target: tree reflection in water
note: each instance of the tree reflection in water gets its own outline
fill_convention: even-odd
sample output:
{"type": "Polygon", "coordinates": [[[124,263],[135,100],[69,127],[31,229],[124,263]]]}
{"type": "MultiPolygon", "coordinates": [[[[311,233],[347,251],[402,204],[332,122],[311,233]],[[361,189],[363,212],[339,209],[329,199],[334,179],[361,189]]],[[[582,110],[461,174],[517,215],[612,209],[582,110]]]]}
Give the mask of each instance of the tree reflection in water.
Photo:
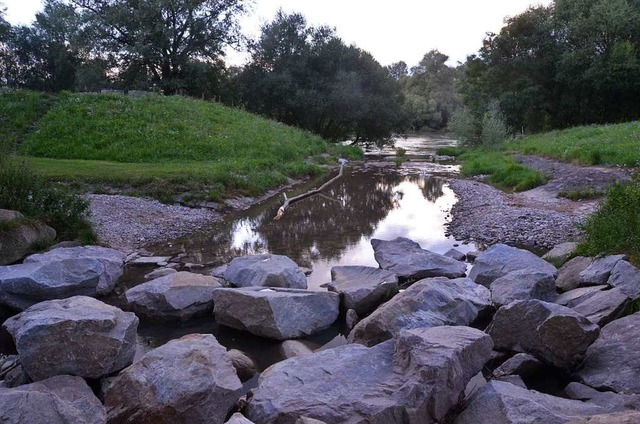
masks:
{"type": "Polygon", "coordinates": [[[442,180],[417,172],[405,175],[395,170],[385,169],[374,169],[362,170],[354,169],[345,171],[345,176],[321,194],[303,200],[289,207],[280,221],[272,220],[282,198],[273,199],[246,212],[243,216],[225,221],[215,226],[211,232],[202,236],[180,239],[178,243],[189,255],[184,261],[226,263],[236,256],[269,252],[288,256],[301,265],[313,268],[314,272],[310,278],[310,288],[326,281],[331,265],[376,265],[370,243],[371,238],[391,239],[399,236],[411,238],[425,248],[441,253],[449,249],[455,242],[444,235],[444,227],[447,213],[455,202],[455,195],[442,180]]]}

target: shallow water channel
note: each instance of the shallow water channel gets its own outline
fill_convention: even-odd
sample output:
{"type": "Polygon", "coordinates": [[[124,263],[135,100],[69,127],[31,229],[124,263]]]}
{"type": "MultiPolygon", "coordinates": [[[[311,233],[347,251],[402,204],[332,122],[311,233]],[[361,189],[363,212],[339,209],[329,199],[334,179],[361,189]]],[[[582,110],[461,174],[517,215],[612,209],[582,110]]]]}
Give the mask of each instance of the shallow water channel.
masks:
{"type": "MultiPolygon", "coordinates": [[[[422,137],[399,139],[396,146],[406,148],[409,161],[397,166],[388,159],[394,149],[368,152],[365,162],[348,164],[343,177],[321,193],[291,205],[280,221],[272,220],[283,200],[281,194],[215,224],[207,231],[151,248],[155,254],[175,256],[182,253],[182,263],[207,264],[196,272],[206,273],[216,266],[225,264],[235,257],[249,254],[272,253],[288,256],[300,265],[313,270],[308,277],[309,290],[324,290],[321,285],[330,281],[330,269],[337,265],[364,265],[377,267],[370,242],[374,238],[389,240],[403,236],[419,243],[422,248],[442,254],[454,246],[465,253],[476,248],[471,244],[465,244],[445,235],[445,225],[457,197],[445,181],[458,173],[458,167],[453,164],[427,161],[428,155],[433,154],[436,146],[454,144],[451,140],[422,137]]],[[[210,318],[203,319],[180,325],[153,325],[143,323],[140,328],[139,355],[171,339],[193,332],[214,333],[223,345],[245,351],[256,360],[261,369],[281,359],[278,349],[279,343],[216,326],[210,318]]],[[[332,328],[305,340],[313,348],[319,347],[339,334],[339,328],[332,328]]],[[[331,174],[317,180],[302,184],[286,192],[290,197],[320,185],[335,174],[331,174]]],[[[129,272],[125,286],[141,283],[142,269],[136,274],[129,272]]]]}

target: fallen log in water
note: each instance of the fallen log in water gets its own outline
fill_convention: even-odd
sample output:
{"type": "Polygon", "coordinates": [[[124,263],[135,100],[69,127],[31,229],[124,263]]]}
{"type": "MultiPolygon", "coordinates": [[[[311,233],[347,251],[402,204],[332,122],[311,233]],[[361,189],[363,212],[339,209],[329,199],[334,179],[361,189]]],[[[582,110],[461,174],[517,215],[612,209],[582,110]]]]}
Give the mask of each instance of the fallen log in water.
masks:
{"type": "Polygon", "coordinates": [[[325,189],[341,177],[342,177],[344,164],[340,165],[339,173],[335,176],[318,188],[314,189],[291,198],[287,198],[285,193],[285,201],[279,209],[276,215],[273,219],[278,220],[283,216],[286,209],[290,205],[303,199],[319,193],[325,189]]]}

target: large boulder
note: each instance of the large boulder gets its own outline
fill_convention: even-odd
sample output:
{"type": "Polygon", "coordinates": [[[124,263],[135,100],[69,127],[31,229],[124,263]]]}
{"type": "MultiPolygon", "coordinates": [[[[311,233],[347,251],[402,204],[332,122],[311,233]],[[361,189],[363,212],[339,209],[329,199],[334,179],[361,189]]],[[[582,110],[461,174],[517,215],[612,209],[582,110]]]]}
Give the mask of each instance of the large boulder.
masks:
{"type": "Polygon", "coordinates": [[[280,340],[303,337],[307,336],[329,327],[337,318],[339,310],[339,297],[336,293],[328,292],[318,292],[292,289],[248,287],[237,289],[217,289],[214,294],[214,312],[216,322],[229,327],[249,332],[255,335],[280,340]]]}
{"type": "Polygon", "coordinates": [[[569,307],[572,307],[587,300],[595,295],[599,292],[606,289],[608,287],[601,285],[597,286],[589,286],[577,288],[563,293],[558,296],[555,300],[554,303],[569,307]]]}
{"type": "Polygon", "coordinates": [[[542,258],[553,264],[554,266],[559,267],[563,265],[573,255],[574,255],[578,247],[578,243],[574,242],[566,242],[554,246],[550,251],[545,254],[542,258]]]}
{"type": "Polygon", "coordinates": [[[533,269],[524,269],[513,271],[493,281],[490,286],[491,295],[492,301],[497,308],[517,300],[523,300],[536,299],[546,301],[553,301],[557,298],[556,289],[556,284],[553,275],[533,269]]]}
{"type": "Polygon", "coordinates": [[[389,339],[398,334],[401,330],[449,325],[459,325],[466,326],[473,322],[479,314],[491,308],[490,291],[484,287],[474,283],[469,278],[462,278],[450,280],[444,277],[421,280],[415,283],[406,290],[400,293],[358,323],[349,335],[349,341],[371,346],[389,339]]]}
{"type": "Polygon", "coordinates": [[[581,283],[580,274],[591,265],[593,260],[588,257],[580,256],[573,258],[560,267],[556,281],[556,285],[558,289],[565,292],[573,290],[579,287],[581,283]]]}
{"type": "Polygon", "coordinates": [[[537,423],[565,423],[571,420],[608,412],[605,408],[576,400],[566,399],[523,388],[507,382],[493,380],[476,391],[466,403],[464,409],[453,422],[457,424],[474,424],[485,423],[490,424],[537,423]]]}
{"type": "Polygon", "coordinates": [[[345,310],[353,309],[360,316],[366,315],[372,311],[380,304],[389,299],[398,293],[398,277],[392,272],[376,268],[363,266],[336,266],[331,269],[331,282],[327,284],[327,289],[340,294],[342,309],[345,310]]]}
{"type": "Polygon", "coordinates": [[[87,378],[98,378],[120,370],[132,363],[134,355],[138,318],[132,313],[126,312],[89,297],[76,296],[67,299],[42,302],[5,321],[3,325],[13,337],[22,366],[33,380],[41,380],[57,375],[74,375],[87,378]]]}
{"type": "Polygon", "coordinates": [[[381,268],[392,272],[402,279],[420,279],[432,277],[439,277],[456,278],[465,276],[466,272],[466,265],[462,262],[446,256],[437,254],[421,248],[419,244],[405,238],[398,237],[394,240],[388,241],[377,239],[372,239],[371,243],[374,250],[374,256],[381,268]]]}
{"type": "Polygon", "coordinates": [[[395,339],[369,348],[356,344],[346,345],[287,360],[276,364],[263,373],[246,410],[246,417],[258,424],[279,422],[294,423],[298,417],[302,416],[328,423],[362,423],[377,424],[408,423],[441,423],[451,408],[456,405],[468,382],[483,366],[491,355],[492,343],[490,338],[481,331],[467,327],[437,327],[404,331],[395,339]]]}
{"type": "MultiPolygon", "coordinates": [[[[80,273],[84,272],[83,264],[98,263],[102,267],[96,287],[96,294],[101,295],[110,293],[115,285],[118,279],[122,275],[126,256],[124,253],[114,249],[98,246],[79,246],[81,247],[61,248],[54,249],[45,253],[32,255],[25,259],[23,263],[43,263],[64,262],[68,268],[69,273],[80,273]]],[[[96,265],[89,265],[93,268],[96,265]]]]}
{"type": "Polygon", "coordinates": [[[223,423],[227,415],[240,396],[242,386],[225,348],[220,345],[213,335],[191,334],[170,342],[147,353],[138,361],[120,373],[113,381],[106,391],[105,400],[109,423],[136,423],[141,424],[186,423],[223,423]]]}
{"type": "Polygon", "coordinates": [[[82,378],[73,376],[55,376],[42,381],[20,386],[16,388],[5,388],[0,385],[0,421],[4,424],[95,424],[106,423],[106,416],[105,409],[90,388],[82,378]]]}
{"type": "Polygon", "coordinates": [[[537,256],[529,251],[512,247],[502,244],[495,244],[489,248],[477,257],[471,270],[469,276],[472,280],[479,284],[489,287],[493,281],[514,271],[529,269],[535,270],[539,273],[544,273],[556,278],[558,271],[553,265],[537,256]]]}
{"type": "Polygon", "coordinates": [[[560,368],[571,369],[583,359],[583,355],[589,345],[595,341],[599,333],[599,327],[591,322],[583,316],[564,306],[536,300],[518,301],[502,307],[497,311],[487,331],[493,338],[496,348],[529,353],[544,362],[560,368]]]}
{"type": "Polygon", "coordinates": [[[56,236],[56,231],[47,225],[38,221],[28,220],[19,212],[4,209],[0,209],[0,265],[6,265],[14,263],[21,259],[28,254],[35,243],[42,242],[52,242],[56,236]]]}
{"type": "Polygon", "coordinates": [[[578,303],[572,307],[573,310],[584,316],[592,322],[600,326],[603,326],[614,320],[627,315],[632,311],[632,303],[630,298],[623,292],[621,288],[613,288],[613,289],[598,292],[583,301],[578,303]]]}
{"type": "Polygon", "coordinates": [[[619,288],[632,299],[636,300],[640,298],[640,270],[625,260],[621,260],[616,263],[610,274],[607,284],[614,287],[619,288]]]}
{"type": "Polygon", "coordinates": [[[613,321],[602,328],[600,336],[587,350],[585,360],[582,367],[576,374],[584,383],[597,389],[610,390],[630,394],[640,394],[640,354],[640,312],[635,314],[613,321]]]}
{"type": "Polygon", "coordinates": [[[640,395],[636,394],[620,394],[608,391],[599,391],[577,382],[570,382],[563,390],[564,396],[568,398],[591,403],[605,408],[609,411],[640,410],[640,395]]]}
{"type": "Polygon", "coordinates": [[[224,271],[224,279],[237,287],[271,287],[307,289],[307,280],[303,270],[287,256],[268,254],[235,257],[224,271]]]}
{"type": "Polygon", "coordinates": [[[176,272],[139,285],[130,289],[125,292],[125,297],[129,307],[138,315],[154,319],[184,321],[196,316],[210,314],[213,310],[213,292],[222,286],[217,278],[188,272],[176,272]]]}
{"type": "Polygon", "coordinates": [[[512,375],[516,375],[525,378],[530,377],[539,372],[545,366],[541,362],[531,355],[524,353],[518,353],[506,361],[493,371],[492,375],[498,378],[512,375]]]}

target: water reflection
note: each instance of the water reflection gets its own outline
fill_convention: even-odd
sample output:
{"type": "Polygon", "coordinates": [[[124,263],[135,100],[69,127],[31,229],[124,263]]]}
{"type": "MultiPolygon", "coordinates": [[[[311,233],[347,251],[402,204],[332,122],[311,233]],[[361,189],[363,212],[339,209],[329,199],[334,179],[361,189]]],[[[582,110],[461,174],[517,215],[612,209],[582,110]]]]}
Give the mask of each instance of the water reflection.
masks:
{"type": "MultiPolygon", "coordinates": [[[[248,254],[271,253],[287,255],[299,264],[314,269],[309,278],[309,288],[316,288],[329,280],[331,267],[337,265],[362,265],[377,266],[370,243],[371,238],[392,239],[399,236],[409,238],[419,243],[422,247],[442,254],[458,242],[445,236],[444,226],[449,212],[456,200],[454,193],[443,180],[419,170],[403,169],[360,168],[346,170],[344,177],[320,195],[313,196],[289,207],[281,220],[272,221],[281,201],[279,197],[249,210],[242,216],[222,222],[202,236],[185,238],[178,242],[178,249],[188,253],[187,261],[220,264],[226,263],[234,257],[248,254]]],[[[459,246],[462,251],[470,250],[469,246],[459,246]]],[[[321,183],[313,182],[314,187],[321,183]]]]}

